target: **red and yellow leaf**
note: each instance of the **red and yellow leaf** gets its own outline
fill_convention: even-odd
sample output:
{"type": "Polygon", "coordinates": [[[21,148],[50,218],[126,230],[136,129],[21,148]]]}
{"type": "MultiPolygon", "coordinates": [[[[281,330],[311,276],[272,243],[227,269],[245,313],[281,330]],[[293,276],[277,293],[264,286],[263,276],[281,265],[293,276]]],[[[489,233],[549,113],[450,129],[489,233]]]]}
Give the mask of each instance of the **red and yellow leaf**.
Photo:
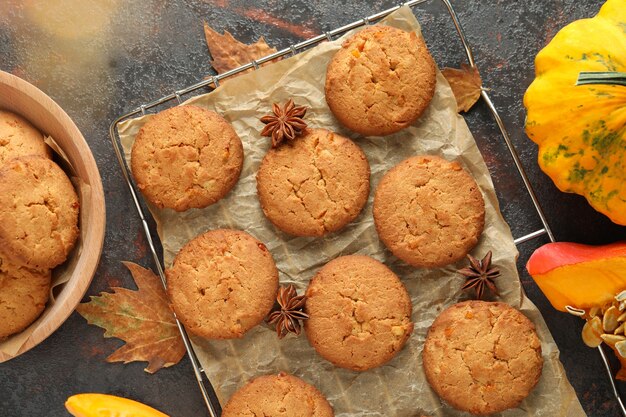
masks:
{"type": "Polygon", "coordinates": [[[461,64],[461,69],[449,68],[443,68],[442,73],[450,85],[456,99],[458,111],[467,112],[477,102],[480,97],[482,85],[482,81],[478,69],[466,64],[461,64]]]}
{"type": "Polygon", "coordinates": [[[126,343],[105,359],[109,362],[123,362],[144,361],[149,362],[145,372],[153,373],[164,367],[172,366],[179,362],[185,354],[185,348],[167,298],[165,291],[159,278],[150,270],[130,262],[122,262],[130,271],[138,287],[137,291],[112,286],[113,293],[102,293],[98,296],[92,296],[91,301],[78,305],[77,310],[89,323],[105,329],[104,336],[122,339],[126,343]]]}

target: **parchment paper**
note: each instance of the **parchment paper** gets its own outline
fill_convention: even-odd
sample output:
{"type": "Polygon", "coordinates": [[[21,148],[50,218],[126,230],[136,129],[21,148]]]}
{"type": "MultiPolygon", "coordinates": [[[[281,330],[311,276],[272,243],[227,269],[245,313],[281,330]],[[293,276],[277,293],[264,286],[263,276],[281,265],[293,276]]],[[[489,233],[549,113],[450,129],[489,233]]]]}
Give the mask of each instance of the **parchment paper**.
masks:
{"type": "MultiPolygon", "coordinates": [[[[372,198],[378,182],[387,170],[409,156],[426,153],[460,161],[475,177],[485,197],[486,211],[486,227],[479,244],[472,252],[481,257],[490,249],[494,251],[494,261],[503,271],[497,282],[501,294],[500,299],[522,310],[537,326],[545,362],[542,377],[537,387],[518,409],[504,412],[502,416],[573,417],[585,415],[558,359],[559,352],[537,308],[524,297],[516,269],[517,252],[508,226],[501,215],[488,170],[462,117],[457,115],[455,100],[445,79],[438,73],[436,94],[429,108],[416,124],[394,135],[383,138],[361,138],[342,128],[333,117],[325,102],[323,89],[327,63],[342,42],[337,40],[232,80],[211,93],[191,99],[186,103],[205,107],[220,113],[233,124],[244,144],[245,160],[242,175],[235,189],[225,198],[209,208],[181,213],[151,207],[163,245],[165,262],[169,265],[180,247],[193,237],[209,229],[225,227],[245,230],[265,243],[274,256],[282,283],[293,283],[302,291],[319,268],[335,257],[355,253],[366,254],[382,261],[400,276],[412,297],[415,329],[405,348],[388,365],[362,373],[339,369],[322,359],[309,345],[305,337],[278,340],[273,331],[263,325],[251,330],[241,340],[217,341],[193,340],[199,358],[215,388],[222,404],[246,381],[258,375],[288,371],[319,387],[333,405],[337,416],[438,416],[465,415],[442,403],[429,387],[422,370],[421,353],[427,329],[442,309],[468,296],[459,292],[464,279],[454,272],[465,262],[443,268],[428,270],[409,267],[386,251],[376,234],[372,216],[372,198]],[[308,105],[307,122],[311,127],[324,127],[353,138],[365,151],[371,166],[372,189],[367,205],[357,220],[338,233],[324,238],[294,238],[277,230],[264,217],[257,199],[255,173],[271,142],[259,134],[262,127],[259,117],[269,112],[273,102],[283,102],[292,96],[299,105],[308,105]]],[[[405,7],[385,19],[385,24],[420,33],[419,25],[410,9],[405,7]]],[[[119,128],[128,161],[134,137],[149,115],[123,123],[119,128]]]]}
{"type": "MultiPolygon", "coordinates": [[[[12,356],[16,355],[36,329],[45,324],[55,305],[57,296],[71,277],[82,251],[82,232],[83,228],[80,225],[89,221],[87,217],[88,213],[83,210],[79,210],[79,225],[80,234],[74,248],[64,263],[56,268],[52,271],[52,282],[50,292],[50,297],[45,309],[39,318],[23,331],[7,338],[6,340],[0,341],[0,352],[12,356]]],[[[77,193],[80,202],[84,201],[88,201],[91,190],[90,186],[77,176],[68,157],[52,137],[46,136],[44,140],[52,150],[55,155],[55,162],[57,162],[69,177],[77,193]]]]}

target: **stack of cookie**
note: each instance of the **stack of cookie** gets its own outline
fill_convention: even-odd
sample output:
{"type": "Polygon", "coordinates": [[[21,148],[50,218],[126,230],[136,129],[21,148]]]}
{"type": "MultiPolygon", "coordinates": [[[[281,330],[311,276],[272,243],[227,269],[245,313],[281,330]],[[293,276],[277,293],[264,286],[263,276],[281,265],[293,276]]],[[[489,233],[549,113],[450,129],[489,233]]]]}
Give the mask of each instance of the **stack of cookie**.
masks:
{"type": "MultiPolygon", "coordinates": [[[[260,119],[266,125],[261,135],[272,137],[272,145],[257,169],[257,192],[261,209],[280,235],[320,238],[340,231],[360,215],[370,195],[370,166],[364,151],[351,139],[321,127],[308,128],[304,120],[306,109],[289,100],[284,106],[273,104],[273,113],[260,119]]],[[[288,331],[300,333],[298,318],[308,318],[303,325],[309,341],[318,354],[337,367],[363,372],[390,362],[404,347],[413,332],[411,297],[399,277],[381,262],[364,255],[347,255],[331,260],[316,273],[306,291],[306,306],[295,290],[278,292],[280,338],[288,331]]],[[[521,313],[499,302],[454,305],[436,320],[425,344],[424,361],[427,379],[439,395],[456,407],[479,415],[517,406],[535,385],[541,372],[541,348],[533,326],[521,313]],[[503,345],[513,331],[523,332],[513,346],[503,345]]],[[[394,256],[416,268],[439,268],[461,260],[478,244],[485,224],[485,205],[479,185],[460,163],[431,155],[416,155],[401,162],[383,176],[373,196],[373,218],[379,238],[394,256]]],[[[244,231],[220,229],[206,232],[186,243],[166,272],[168,292],[174,312],[192,334],[209,339],[239,338],[265,318],[275,305],[278,289],[278,271],[267,246],[244,231]]],[[[427,111],[436,87],[436,66],[421,36],[385,26],[371,26],[346,40],[328,65],[325,86],[326,100],[333,115],[344,126],[362,136],[388,136],[413,124],[427,111]]],[[[149,119],[139,132],[131,152],[131,168],[140,190],[154,206],[180,211],[210,206],[224,196],[236,185],[244,158],[241,141],[226,119],[209,110],[187,105],[166,110],[149,119]]],[[[332,415],[332,408],[316,389],[290,375],[258,377],[236,393],[225,407],[224,415],[332,415]],[[311,410],[299,410],[304,402],[311,410]]]]}
{"type": "Polygon", "coordinates": [[[78,227],[79,200],[72,184],[66,174],[52,159],[51,151],[45,143],[42,134],[23,118],[7,111],[0,110],[0,340],[27,328],[42,312],[49,298],[51,282],[51,270],[65,261],[73,247],[79,234],[78,227]]]}

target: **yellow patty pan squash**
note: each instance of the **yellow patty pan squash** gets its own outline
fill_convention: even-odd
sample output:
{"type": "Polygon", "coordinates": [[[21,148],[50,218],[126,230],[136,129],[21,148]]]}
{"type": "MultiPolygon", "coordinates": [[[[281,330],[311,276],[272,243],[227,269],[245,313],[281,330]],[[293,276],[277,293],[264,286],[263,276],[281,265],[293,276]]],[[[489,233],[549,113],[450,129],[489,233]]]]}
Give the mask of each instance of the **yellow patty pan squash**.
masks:
{"type": "Polygon", "coordinates": [[[68,398],[65,405],[69,413],[76,417],[169,417],[169,416],[157,410],[139,402],[124,398],[106,394],[88,393],[74,395],[68,398]]]}
{"type": "Polygon", "coordinates": [[[559,189],[565,192],[577,193],[585,197],[594,209],[606,215],[617,224],[626,225],[626,0],[607,0],[596,17],[576,21],[563,28],[545,48],[539,52],[535,61],[536,77],[524,95],[524,104],[527,110],[526,133],[539,147],[538,163],[543,171],[549,175],[559,189]]]}

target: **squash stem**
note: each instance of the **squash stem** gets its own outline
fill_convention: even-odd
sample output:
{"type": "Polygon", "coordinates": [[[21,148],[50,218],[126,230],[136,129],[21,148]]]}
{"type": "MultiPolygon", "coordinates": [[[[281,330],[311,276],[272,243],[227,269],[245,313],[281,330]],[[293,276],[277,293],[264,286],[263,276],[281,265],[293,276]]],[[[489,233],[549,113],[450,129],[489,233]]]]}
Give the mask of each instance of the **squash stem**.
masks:
{"type": "Polygon", "coordinates": [[[626,72],[580,72],[577,80],[576,85],[589,85],[596,84],[611,85],[615,85],[626,86],[626,72]]]}

